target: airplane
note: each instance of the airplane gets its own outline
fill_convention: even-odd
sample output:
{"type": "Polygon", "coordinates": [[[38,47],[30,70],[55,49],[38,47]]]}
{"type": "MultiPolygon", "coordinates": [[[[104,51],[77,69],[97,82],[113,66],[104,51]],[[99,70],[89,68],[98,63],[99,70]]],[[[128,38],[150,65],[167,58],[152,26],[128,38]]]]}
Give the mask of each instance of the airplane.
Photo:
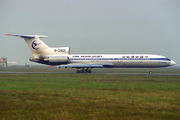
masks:
{"type": "MultiPolygon", "coordinates": [[[[61,68],[72,68],[81,69],[76,71],[78,73],[92,73],[91,69],[94,68],[151,68],[166,67],[175,65],[177,63],[172,60],[164,56],[159,55],[147,54],[70,54],[70,48],[68,47],[62,47],[52,48],[47,46],[44,42],[40,40],[40,38],[44,38],[48,36],[40,35],[21,35],[7,34],[5,35],[18,37],[22,39],[23,37],[32,53],[32,56],[28,59],[33,62],[34,62],[53,66],[61,68]]],[[[151,75],[152,71],[152,70],[148,71],[151,75]]]]}

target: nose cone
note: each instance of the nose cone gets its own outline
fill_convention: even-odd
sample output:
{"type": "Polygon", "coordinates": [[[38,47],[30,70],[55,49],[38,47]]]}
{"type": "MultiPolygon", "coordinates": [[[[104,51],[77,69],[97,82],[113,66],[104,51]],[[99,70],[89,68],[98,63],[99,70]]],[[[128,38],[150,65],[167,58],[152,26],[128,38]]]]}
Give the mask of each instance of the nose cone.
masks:
{"type": "Polygon", "coordinates": [[[176,62],[171,60],[170,66],[171,65],[172,66],[176,64],[176,62]]]}

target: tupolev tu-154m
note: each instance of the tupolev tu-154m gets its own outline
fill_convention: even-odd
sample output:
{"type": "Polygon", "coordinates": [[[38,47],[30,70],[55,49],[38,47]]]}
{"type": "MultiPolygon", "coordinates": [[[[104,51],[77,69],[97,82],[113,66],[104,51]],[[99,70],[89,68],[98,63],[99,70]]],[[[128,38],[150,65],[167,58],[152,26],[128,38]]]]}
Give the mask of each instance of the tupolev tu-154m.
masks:
{"type": "MultiPolygon", "coordinates": [[[[72,68],[81,69],[76,71],[78,73],[91,73],[91,69],[94,68],[151,68],[166,67],[171,66],[177,64],[174,61],[164,56],[159,55],[145,54],[70,54],[70,48],[68,47],[62,47],[52,48],[47,46],[44,42],[40,40],[40,38],[44,38],[48,36],[38,35],[19,35],[7,34],[5,35],[11,36],[15,36],[21,38],[23,37],[32,53],[32,56],[28,59],[31,61],[43,64],[50,65],[61,68],[72,68]]],[[[150,74],[153,71],[149,71],[150,74]]]]}

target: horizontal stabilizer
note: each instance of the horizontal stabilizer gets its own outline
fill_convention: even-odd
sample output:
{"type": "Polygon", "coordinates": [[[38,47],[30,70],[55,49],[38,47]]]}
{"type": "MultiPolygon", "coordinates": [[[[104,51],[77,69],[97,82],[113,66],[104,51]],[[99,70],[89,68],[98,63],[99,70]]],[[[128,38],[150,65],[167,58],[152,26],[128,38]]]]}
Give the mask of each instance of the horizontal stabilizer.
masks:
{"type": "Polygon", "coordinates": [[[35,38],[44,38],[49,36],[39,35],[15,35],[11,34],[7,34],[5,35],[12,36],[13,36],[21,38],[30,38],[28,39],[35,38]]]}

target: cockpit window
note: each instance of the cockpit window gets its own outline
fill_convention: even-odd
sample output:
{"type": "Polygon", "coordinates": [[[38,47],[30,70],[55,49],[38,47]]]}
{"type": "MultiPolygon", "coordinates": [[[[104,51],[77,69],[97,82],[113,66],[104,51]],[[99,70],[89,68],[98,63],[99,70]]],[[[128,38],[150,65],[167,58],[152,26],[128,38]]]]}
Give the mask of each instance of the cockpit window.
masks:
{"type": "Polygon", "coordinates": [[[170,61],[172,61],[168,58],[165,58],[165,60],[170,61]]]}

